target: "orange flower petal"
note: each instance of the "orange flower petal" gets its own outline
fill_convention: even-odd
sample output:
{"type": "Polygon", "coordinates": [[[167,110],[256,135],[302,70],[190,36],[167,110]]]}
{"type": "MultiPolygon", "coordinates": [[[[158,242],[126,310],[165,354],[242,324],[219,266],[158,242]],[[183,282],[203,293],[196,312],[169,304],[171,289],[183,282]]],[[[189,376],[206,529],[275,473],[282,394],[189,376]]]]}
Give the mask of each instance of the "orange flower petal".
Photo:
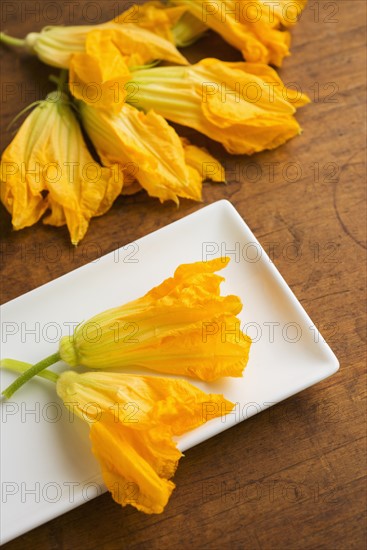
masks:
{"type": "Polygon", "coordinates": [[[232,410],[234,404],[217,394],[207,394],[184,380],[127,375],[115,373],[96,372],[81,374],[69,371],[61,374],[57,383],[57,393],[64,401],[66,406],[70,408],[83,419],[89,421],[92,450],[100,464],[104,480],[114,499],[122,505],[131,504],[138,509],[147,513],[162,513],[175,486],[170,479],[174,474],[182,454],[178,449],[173,437],[187,432],[203,424],[210,419],[224,415],[232,410]],[[90,403],[96,404],[94,408],[95,414],[91,413],[90,403]],[[210,414],[206,414],[208,407],[210,403],[210,414]]]}
{"type": "Polygon", "coordinates": [[[19,229],[37,222],[47,209],[51,210],[50,214],[44,219],[44,223],[58,226],[67,225],[73,245],[77,243],[85,236],[91,217],[99,215],[108,210],[122,189],[122,174],[113,167],[109,168],[103,167],[94,161],[87,148],[78,122],[65,97],[54,91],[31,112],[4,153],[1,166],[1,200],[12,215],[13,228],[19,229]]]}
{"type": "Polygon", "coordinates": [[[168,120],[191,127],[224,145],[228,152],[235,154],[249,154],[276,147],[300,133],[301,129],[294,116],[297,107],[305,104],[310,100],[299,90],[288,90],[274,71],[266,65],[251,63],[229,63],[209,58],[189,67],[162,67],[135,71],[131,83],[139,87],[134,99],[136,106],[145,110],[153,109],[168,120]]]}
{"type": "Polygon", "coordinates": [[[123,170],[127,170],[151,196],[159,198],[161,202],[171,199],[177,203],[179,197],[201,201],[202,178],[199,173],[189,171],[183,146],[174,129],[168,124],[164,118],[152,111],[146,114],[125,103],[119,114],[115,115],[80,104],[80,110],[83,122],[98,153],[105,166],[110,166],[116,164],[123,170]]]}
{"type": "Polygon", "coordinates": [[[78,327],[71,338],[65,337],[60,340],[60,356],[71,366],[81,364],[91,368],[105,368],[142,367],[157,371],[190,376],[205,380],[212,380],[225,376],[240,376],[247,363],[251,341],[241,330],[240,320],[236,317],[243,307],[237,295],[220,296],[220,284],[223,279],[214,272],[226,266],[228,257],[224,262],[221,258],[206,262],[198,262],[179,266],[172,277],[167,279],[144,296],[132,302],[99,314],[78,327]]]}

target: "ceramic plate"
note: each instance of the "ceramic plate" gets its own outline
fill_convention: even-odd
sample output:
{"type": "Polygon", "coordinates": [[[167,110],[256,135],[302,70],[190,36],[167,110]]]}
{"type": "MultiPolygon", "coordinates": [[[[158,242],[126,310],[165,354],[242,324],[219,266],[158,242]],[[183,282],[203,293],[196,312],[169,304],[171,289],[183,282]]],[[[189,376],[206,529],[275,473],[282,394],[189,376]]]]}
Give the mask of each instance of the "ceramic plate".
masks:
{"type": "MultiPolygon", "coordinates": [[[[229,201],[219,201],[7,303],[1,307],[2,356],[34,363],[57,350],[57,343],[61,335],[68,334],[73,326],[99,312],[138,297],[171,275],[178,265],[228,255],[232,260],[222,272],[226,279],[222,286],[222,293],[233,293],[240,297],[245,307],[240,315],[242,326],[253,339],[248,365],[241,379],[223,379],[212,384],[198,383],[200,387],[209,391],[221,393],[236,404],[233,413],[221,419],[215,419],[180,438],[179,447],[185,450],[335,373],[339,367],[337,359],[250,230],[229,201]]],[[[91,452],[87,424],[70,416],[56,395],[52,383],[39,379],[31,381],[9,400],[1,402],[1,531],[3,543],[91,499],[105,491],[98,465],[91,452]]],[[[2,370],[1,384],[3,390],[14,378],[14,374],[2,370]]]]}

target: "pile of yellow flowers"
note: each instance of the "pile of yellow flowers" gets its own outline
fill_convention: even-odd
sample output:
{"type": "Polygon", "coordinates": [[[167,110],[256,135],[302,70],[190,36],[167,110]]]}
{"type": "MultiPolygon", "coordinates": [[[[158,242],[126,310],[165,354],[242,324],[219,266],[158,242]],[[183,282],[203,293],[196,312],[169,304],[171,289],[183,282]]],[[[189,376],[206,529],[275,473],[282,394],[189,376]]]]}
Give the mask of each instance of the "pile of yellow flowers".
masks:
{"type": "Polygon", "coordinates": [[[1,43],[24,48],[44,62],[63,71],[58,81],[58,88],[37,104],[3,154],[1,164],[1,200],[11,214],[14,230],[35,224],[45,214],[42,222],[56,226],[67,225],[72,243],[76,245],[85,235],[91,218],[105,213],[120,194],[131,194],[142,188],[151,196],[163,201],[184,198],[201,201],[203,180],[224,181],[224,168],[206,150],[195,146],[180,137],[168,121],[190,127],[221,143],[231,154],[250,154],[277,147],[301,132],[295,117],[296,109],[310,101],[303,93],[286,88],[276,72],[268,63],[278,66],[289,53],[290,35],[288,28],[295,23],[305,4],[305,0],[286,1],[244,0],[177,0],[168,5],[156,1],[134,6],[111,21],[93,26],[47,27],[38,33],[32,32],[22,40],[0,33],[1,43]],[[191,65],[177,48],[193,42],[209,27],[243,53],[245,62],[225,62],[210,57],[191,65]],[[94,148],[93,155],[85,144],[81,125],[87,133],[94,148]]]}
{"type": "Polygon", "coordinates": [[[219,258],[206,262],[180,265],[172,276],[140,298],[127,304],[106,311],[79,325],[72,336],[61,338],[58,351],[33,366],[8,358],[1,362],[2,367],[22,373],[3,393],[7,399],[36,374],[55,382],[57,393],[69,409],[89,424],[93,452],[100,464],[105,483],[115,500],[122,505],[130,504],[147,513],[162,513],[175,486],[171,479],[182,455],[173,438],[197,427],[212,419],[229,413],[235,405],[219,394],[207,394],[184,379],[136,375],[96,369],[142,368],[208,381],[216,380],[225,376],[240,377],[248,361],[251,339],[241,330],[238,315],[243,307],[237,295],[221,296],[219,287],[224,278],[214,273],[227,265],[229,258],[219,258]],[[61,360],[71,367],[84,366],[95,371],[82,373],[71,370],[65,371],[58,375],[46,368],[61,360]]]}

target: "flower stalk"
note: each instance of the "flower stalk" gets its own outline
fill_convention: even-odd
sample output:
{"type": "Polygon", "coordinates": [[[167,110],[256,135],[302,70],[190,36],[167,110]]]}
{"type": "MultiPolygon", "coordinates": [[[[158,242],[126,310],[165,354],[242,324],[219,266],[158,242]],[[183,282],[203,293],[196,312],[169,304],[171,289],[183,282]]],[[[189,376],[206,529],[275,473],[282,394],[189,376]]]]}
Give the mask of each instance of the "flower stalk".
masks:
{"type": "MultiPolygon", "coordinates": [[[[34,376],[38,375],[48,367],[54,364],[60,360],[60,354],[57,352],[35,364],[26,370],[11,384],[1,393],[8,399],[19,389],[34,376]]],[[[20,363],[16,362],[10,363],[11,360],[5,360],[9,362],[8,365],[15,367],[15,363],[20,363]]]]}
{"type": "MultiPolygon", "coordinates": [[[[5,369],[19,374],[22,374],[33,366],[29,363],[11,359],[4,359],[0,361],[0,367],[5,369]]],[[[57,373],[45,369],[37,373],[37,376],[48,380],[56,383],[59,377],[57,373]]]]}
{"type": "Polygon", "coordinates": [[[20,47],[24,47],[27,45],[27,41],[25,39],[21,39],[10,36],[3,32],[0,32],[0,43],[3,43],[10,46],[20,47]]]}

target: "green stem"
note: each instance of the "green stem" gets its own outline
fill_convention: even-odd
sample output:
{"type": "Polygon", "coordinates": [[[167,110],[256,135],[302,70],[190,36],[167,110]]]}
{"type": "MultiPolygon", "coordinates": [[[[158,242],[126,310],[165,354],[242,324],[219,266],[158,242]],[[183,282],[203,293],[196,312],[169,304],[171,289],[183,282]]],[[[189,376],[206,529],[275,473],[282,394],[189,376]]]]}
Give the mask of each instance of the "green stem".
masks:
{"type": "Polygon", "coordinates": [[[37,375],[46,368],[60,360],[59,352],[57,352],[37,363],[23,373],[9,386],[2,393],[8,400],[19,388],[36,375],[37,375]]]}
{"type": "MultiPolygon", "coordinates": [[[[28,369],[33,366],[29,363],[11,359],[4,359],[0,361],[0,368],[2,368],[21,374],[28,370],[28,369]]],[[[56,383],[59,377],[58,374],[48,370],[45,370],[38,373],[38,376],[53,382],[56,383]]]]}
{"type": "Polygon", "coordinates": [[[65,86],[67,82],[68,76],[68,72],[66,69],[62,69],[58,77],[54,75],[49,75],[49,80],[57,85],[58,89],[58,91],[63,92],[65,92],[65,86]]]}
{"type": "Polygon", "coordinates": [[[5,33],[1,32],[0,33],[0,42],[4,43],[11,46],[17,46],[22,47],[26,46],[26,40],[13,37],[10,36],[5,33]]]}

